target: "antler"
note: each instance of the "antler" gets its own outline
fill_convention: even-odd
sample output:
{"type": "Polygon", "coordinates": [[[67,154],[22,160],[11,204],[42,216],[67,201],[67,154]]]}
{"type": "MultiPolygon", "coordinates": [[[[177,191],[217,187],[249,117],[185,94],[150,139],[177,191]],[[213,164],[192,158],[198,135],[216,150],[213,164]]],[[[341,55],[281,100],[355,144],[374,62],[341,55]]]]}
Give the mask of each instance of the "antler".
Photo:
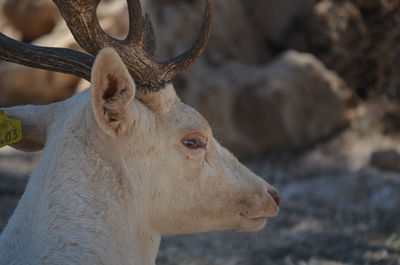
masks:
{"type": "Polygon", "coordinates": [[[94,62],[94,56],[90,55],[70,49],[60,48],[51,48],[31,45],[14,40],[0,33],[0,59],[36,68],[52,71],[60,72],[75,75],[90,81],[90,75],[92,66],[94,62]]]}
{"type": "MultiPolygon", "coordinates": [[[[104,47],[113,47],[119,54],[129,70],[139,89],[145,92],[161,90],[175,75],[192,65],[203,53],[211,33],[211,27],[212,9],[211,0],[206,0],[206,5],[203,22],[198,39],[190,49],[179,56],[165,61],[156,61],[154,58],[156,46],[152,24],[148,14],[143,18],[140,0],[127,0],[129,13],[129,31],[126,39],[120,40],[113,38],[105,33],[99,23],[96,13],[100,0],[54,0],[78,44],[90,54],[95,55],[104,47]]],[[[40,47],[18,42],[0,34],[0,58],[9,61],[33,67],[77,75],[90,81],[90,70],[94,60],[93,56],[69,49],[40,47]]]]}

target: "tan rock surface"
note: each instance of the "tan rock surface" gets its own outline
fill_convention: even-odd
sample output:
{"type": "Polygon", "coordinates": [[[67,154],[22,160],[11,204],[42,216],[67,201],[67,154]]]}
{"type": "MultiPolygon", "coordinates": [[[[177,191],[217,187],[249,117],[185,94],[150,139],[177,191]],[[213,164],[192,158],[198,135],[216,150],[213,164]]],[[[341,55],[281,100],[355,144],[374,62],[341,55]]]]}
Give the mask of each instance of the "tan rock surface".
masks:
{"type": "Polygon", "coordinates": [[[57,9],[54,3],[50,0],[6,0],[4,6],[4,13],[7,18],[12,25],[18,30],[22,33],[23,40],[29,42],[43,35],[48,33],[52,30],[56,23],[59,18],[59,14],[57,9]]]}

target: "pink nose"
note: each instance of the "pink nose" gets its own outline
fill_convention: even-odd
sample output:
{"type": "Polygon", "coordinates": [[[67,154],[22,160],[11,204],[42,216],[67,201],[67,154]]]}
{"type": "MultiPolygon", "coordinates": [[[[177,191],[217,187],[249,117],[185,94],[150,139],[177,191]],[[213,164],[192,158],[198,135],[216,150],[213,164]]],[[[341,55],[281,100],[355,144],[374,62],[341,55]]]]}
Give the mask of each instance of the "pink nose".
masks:
{"type": "Polygon", "coordinates": [[[273,190],[268,190],[268,192],[271,196],[275,202],[277,206],[279,206],[281,201],[280,197],[277,191],[273,190]]]}

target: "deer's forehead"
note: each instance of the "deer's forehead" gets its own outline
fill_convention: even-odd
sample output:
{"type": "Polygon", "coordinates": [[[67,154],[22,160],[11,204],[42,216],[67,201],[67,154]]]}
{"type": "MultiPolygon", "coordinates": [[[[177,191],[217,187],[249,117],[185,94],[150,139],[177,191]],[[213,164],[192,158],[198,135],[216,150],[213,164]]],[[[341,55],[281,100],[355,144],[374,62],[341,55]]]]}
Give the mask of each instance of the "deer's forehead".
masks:
{"type": "Polygon", "coordinates": [[[169,113],[165,118],[165,120],[168,124],[168,125],[178,129],[180,131],[195,131],[206,132],[206,133],[211,131],[209,124],[205,118],[199,113],[194,109],[187,105],[182,103],[179,103],[174,111],[169,113]]]}

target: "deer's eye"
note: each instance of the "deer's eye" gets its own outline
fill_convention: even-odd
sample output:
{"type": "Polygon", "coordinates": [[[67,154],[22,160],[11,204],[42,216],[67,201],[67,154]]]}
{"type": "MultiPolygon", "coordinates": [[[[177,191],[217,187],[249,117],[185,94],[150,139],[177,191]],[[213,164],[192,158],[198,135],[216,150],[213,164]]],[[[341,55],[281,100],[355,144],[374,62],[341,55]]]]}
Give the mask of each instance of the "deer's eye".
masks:
{"type": "Polygon", "coordinates": [[[192,149],[197,149],[204,148],[206,145],[206,143],[199,138],[201,137],[189,137],[191,138],[184,139],[182,140],[182,144],[186,146],[187,148],[192,149]]]}

